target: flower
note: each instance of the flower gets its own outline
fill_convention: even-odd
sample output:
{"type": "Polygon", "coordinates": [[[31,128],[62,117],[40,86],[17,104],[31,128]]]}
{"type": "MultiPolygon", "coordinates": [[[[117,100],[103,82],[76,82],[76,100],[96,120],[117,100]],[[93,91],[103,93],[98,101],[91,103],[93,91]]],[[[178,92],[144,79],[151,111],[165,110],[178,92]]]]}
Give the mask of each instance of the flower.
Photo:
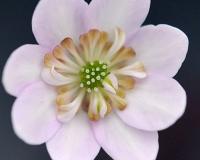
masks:
{"type": "Polygon", "coordinates": [[[150,7],[150,0],[93,0],[89,5],[82,0],[41,0],[38,5],[33,16],[33,32],[39,45],[25,45],[17,49],[10,57],[5,67],[3,75],[3,83],[8,93],[17,97],[12,110],[12,121],[15,132],[22,140],[29,144],[36,145],[46,143],[47,149],[53,160],[91,160],[95,158],[101,147],[115,160],[156,160],[158,149],[158,131],[165,129],[177,121],[184,112],[186,104],[186,95],[184,90],[174,78],[186,56],[188,48],[188,40],[186,35],[178,29],[164,24],[155,26],[153,25],[141,26],[147,15],[150,7]]]}

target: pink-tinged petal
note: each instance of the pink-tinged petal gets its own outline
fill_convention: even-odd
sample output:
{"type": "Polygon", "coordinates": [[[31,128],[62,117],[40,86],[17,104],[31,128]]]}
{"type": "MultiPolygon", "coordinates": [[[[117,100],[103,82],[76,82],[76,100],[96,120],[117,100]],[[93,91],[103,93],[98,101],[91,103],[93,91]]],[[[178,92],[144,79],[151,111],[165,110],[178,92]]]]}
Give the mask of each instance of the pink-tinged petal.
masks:
{"type": "Polygon", "coordinates": [[[128,107],[123,111],[117,112],[121,119],[129,125],[141,129],[151,131],[162,130],[170,126],[176,122],[183,114],[185,110],[186,104],[186,94],[184,90],[177,81],[171,78],[163,77],[152,75],[145,79],[140,81],[136,83],[134,89],[127,94],[127,99],[128,107]]]}
{"type": "Polygon", "coordinates": [[[83,16],[85,12],[85,10],[88,5],[84,0],[41,0],[36,8],[36,9],[33,16],[32,24],[33,32],[39,44],[49,47],[54,47],[54,46],[59,44],[63,39],[67,37],[71,37],[73,39],[77,39],[80,34],[84,32],[85,32],[84,27],[83,16]]]}
{"type": "Polygon", "coordinates": [[[44,55],[47,51],[47,49],[40,47],[42,46],[34,45],[24,45],[12,53],[8,60],[3,73],[3,79],[2,79],[4,86],[8,93],[12,95],[16,96],[28,85],[40,79],[40,72],[41,72],[44,55]]]}
{"type": "Polygon", "coordinates": [[[141,25],[144,21],[149,11],[150,5],[150,0],[92,0],[89,6],[89,9],[86,15],[87,15],[87,23],[88,29],[92,28],[96,28],[107,31],[110,31],[117,27],[119,27],[124,30],[126,34],[134,33],[141,25]]]}
{"type": "Polygon", "coordinates": [[[98,153],[100,149],[100,147],[97,143],[95,139],[90,124],[89,126],[89,121],[87,116],[84,112],[80,111],[74,118],[74,119],[67,123],[63,125],[63,126],[51,140],[47,142],[47,149],[50,155],[53,160],[91,160],[95,159],[95,158],[98,153]]]}
{"type": "Polygon", "coordinates": [[[26,88],[22,93],[17,99],[14,104],[12,112],[12,121],[14,129],[17,135],[24,141],[29,144],[38,145],[36,144],[41,144],[45,142],[51,138],[60,127],[60,123],[57,121],[56,116],[56,108],[54,103],[56,96],[56,91],[42,82],[37,82],[26,88]]]}
{"type": "Polygon", "coordinates": [[[115,160],[155,160],[157,155],[159,146],[158,143],[158,136],[157,132],[148,132],[139,130],[128,126],[121,121],[115,114],[112,114],[100,121],[93,123],[93,129],[97,140],[104,150],[115,160]]]}
{"type": "Polygon", "coordinates": [[[177,73],[183,62],[186,56],[188,49],[188,44],[189,44],[187,36],[181,31],[179,29],[166,25],[160,25],[156,26],[150,25],[149,26],[145,26],[141,28],[138,32],[133,38],[130,44],[134,49],[135,50],[137,57],[136,55],[137,60],[142,61],[148,73],[149,72],[164,75],[172,77],[177,73]]]}

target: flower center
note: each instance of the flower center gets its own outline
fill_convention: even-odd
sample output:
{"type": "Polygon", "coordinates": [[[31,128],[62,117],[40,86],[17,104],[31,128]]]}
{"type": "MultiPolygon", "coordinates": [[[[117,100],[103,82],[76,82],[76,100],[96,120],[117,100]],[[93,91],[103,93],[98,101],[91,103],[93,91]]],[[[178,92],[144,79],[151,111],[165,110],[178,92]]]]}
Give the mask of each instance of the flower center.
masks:
{"type": "Polygon", "coordinates": [[[42,74],[43,80],[47,83],[56,87],[58,94],[56,100],[58,119],[63,122],[68,122],[81,108],[88,113],[89,119],[95,121],[103,118],[111,112],[113,108],[119,110],[123,110],[127,107],[126,95],[127,91],[134,88],[135,79],[142,79],[146,77],[145,69],[143,63],[136,60],[134,60],[136,54],[133,48],[125,46],[125,33],[119,28],[114,29],[114,36],[111,36],[106,32],[95,29],[90,29],[87,33],[80,35],[79,42],[74,42],[71,38],[67,37],[49,53],[45,54],[44,61],[45,65],[42,74]]]}
{"type": "Polygon", "coordinates": [[[87,90],[87,92],[91,92],[92,90],[97,91],[99,87],[103,87],[103,80],[107,77],[105,76],[109,75],[108,66],[107,64],[100,61],[96,60],[97,61],[89,62],[84,66],[81,68],[80,75],[80,87],[82,88],[86,88],[87,90]]]}

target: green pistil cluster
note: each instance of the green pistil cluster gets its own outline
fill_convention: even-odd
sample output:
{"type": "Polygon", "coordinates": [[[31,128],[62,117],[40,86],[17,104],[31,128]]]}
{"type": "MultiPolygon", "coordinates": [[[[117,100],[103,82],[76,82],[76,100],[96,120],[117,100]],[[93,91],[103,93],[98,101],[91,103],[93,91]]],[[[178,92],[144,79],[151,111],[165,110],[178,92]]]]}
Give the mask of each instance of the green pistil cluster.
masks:
{"type": "Polygon", "coordinates": [[[88,92],[91,92],[92,90],[97,91],[99,87],[103,87],[102,81],[104,80],[109,73],[107,64],[99,61],[93,61],[95,62],[90,62],[83,66],[80,72],[80,87],[82,88],[86,88],[88,92]]]}

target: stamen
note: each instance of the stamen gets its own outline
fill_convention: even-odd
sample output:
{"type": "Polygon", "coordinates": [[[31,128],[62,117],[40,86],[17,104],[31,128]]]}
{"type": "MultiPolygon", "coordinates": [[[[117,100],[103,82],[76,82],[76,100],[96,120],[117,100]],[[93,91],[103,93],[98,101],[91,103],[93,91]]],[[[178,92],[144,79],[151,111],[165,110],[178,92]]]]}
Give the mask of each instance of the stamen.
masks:
{"type": "Polygon", "coordinates": [[[66,122],[72,118],[77,112],[81,105],[88,114],[89,118],[96,121],[104,117],[112,111],[112,108],[116,108],[123,111],[126,107],[126,90],[134,89],[135,78],[145,78],[147,75],[143,62],[133,61],[135,63],[129,63],[136,55],[134,49],[125,46],[125,33],[120,28],[116,28],[114,37],[109,37],[106,32],[102,32],[96,29],[93,29],[86,33],[80,36],[80,43],[76,43],[70,38],[65,38],[52,52],[45,55],[44,60],[45,67],[41,77],[49,84],[58,87],[58,92],[59,94],[56,100],[56,103],[58,107],[58,119],[66,122]]]}

